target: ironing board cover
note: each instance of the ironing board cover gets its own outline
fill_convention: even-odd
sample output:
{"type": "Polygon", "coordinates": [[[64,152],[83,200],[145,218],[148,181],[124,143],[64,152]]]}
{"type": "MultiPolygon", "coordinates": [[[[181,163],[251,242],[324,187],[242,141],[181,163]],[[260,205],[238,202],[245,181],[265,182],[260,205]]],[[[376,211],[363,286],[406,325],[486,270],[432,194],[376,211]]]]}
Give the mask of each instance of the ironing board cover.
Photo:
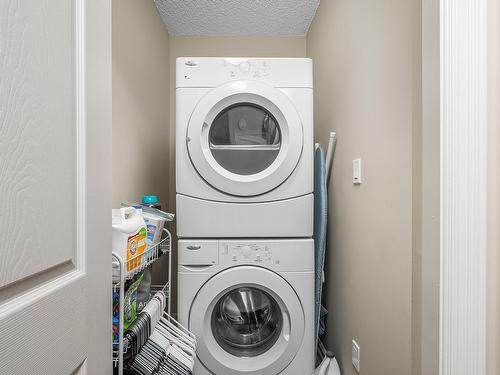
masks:
{"type": "Polygon", "coordinates": [[[322,274],[324,266],[326,244],[327,222],[327,195],[326,176],[325,155],[322,146],[319,144],[315,151],[314,182],[314,237],[315,259],[315,327],[316,347],[319,339],[319,331],[321,306],[322,286],[322,274]]]}

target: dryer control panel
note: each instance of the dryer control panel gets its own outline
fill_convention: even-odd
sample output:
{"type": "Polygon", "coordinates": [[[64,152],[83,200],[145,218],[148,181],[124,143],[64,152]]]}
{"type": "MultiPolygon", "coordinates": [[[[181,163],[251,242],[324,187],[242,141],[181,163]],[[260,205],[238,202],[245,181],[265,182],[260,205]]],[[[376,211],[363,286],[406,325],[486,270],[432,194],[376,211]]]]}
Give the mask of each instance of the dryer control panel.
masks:
{"type": "Polygon", "coordinates": [[[236,58],[228,57],[181,57],[176,59],[176,88],[187,87],[197,87],[202,88],[217,87],[229,82],[241,80],[255,80],[266,83],[274,87],[301,88],[313,88],[312,65],[312,60],[305,58],[275,58],[241,57],[236,58]]]}
{"type": "Polygon", "coordinates": [[[229,59],[224,59],[223,64],[226,77],[230,79],[250,79],[248,78],[257,79],[270,75],[270,69],[269,65],[266,60],[262,59],[251,59],[231,58],[227,58],[229,59]]]}

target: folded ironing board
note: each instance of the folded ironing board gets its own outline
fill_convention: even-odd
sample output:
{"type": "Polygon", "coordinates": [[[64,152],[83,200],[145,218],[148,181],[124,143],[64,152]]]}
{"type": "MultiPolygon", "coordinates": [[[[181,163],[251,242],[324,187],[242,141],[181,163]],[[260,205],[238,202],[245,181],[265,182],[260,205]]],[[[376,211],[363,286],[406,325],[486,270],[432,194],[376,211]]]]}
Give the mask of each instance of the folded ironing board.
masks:
{"type": "Polygon", "coordinates": [[[319,338],[320,319],[322,310],[321,303],[323,278],[322,276],[324,267],[326,243],[327,225],[327,192],[325,156],[322,146],[318,145],[315,151],[314,172],[314,230],[315,266],[315,326],[316,348],[319,338]]]}

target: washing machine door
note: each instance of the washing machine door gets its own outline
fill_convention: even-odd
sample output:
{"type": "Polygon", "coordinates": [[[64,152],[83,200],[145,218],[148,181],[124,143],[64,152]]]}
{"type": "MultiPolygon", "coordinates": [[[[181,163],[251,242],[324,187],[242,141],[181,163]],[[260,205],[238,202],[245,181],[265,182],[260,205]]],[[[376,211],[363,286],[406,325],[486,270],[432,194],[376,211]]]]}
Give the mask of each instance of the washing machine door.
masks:
{"type": "Polygon", "coordinates": [[[187,133],[187,146],[192,163],[202,178],[215,188],[225,193],[237,196],[252,196],[264,194],[282,184],[291,174],[300,160],[303,144],[303,131],[301,119],[290,99],[281,91],[264,83],[249,81],[235,81],[219,87],[211,91],[200,100],[190,118],[187,133]]]}
{"type": "Polygon", "coordinates": [[[292,287],[280,276],[264,268],[249,266],[238,266],[219,273],[204,284],[195,298],[191,307],[189,319],[189,327],[197,337],[198,343],[197,354],[201,363],[214,374],[255,375],[277,375],[289,365],[299,350],[304,335],[305,323],[303,309],[298,297],[292,287]]]}

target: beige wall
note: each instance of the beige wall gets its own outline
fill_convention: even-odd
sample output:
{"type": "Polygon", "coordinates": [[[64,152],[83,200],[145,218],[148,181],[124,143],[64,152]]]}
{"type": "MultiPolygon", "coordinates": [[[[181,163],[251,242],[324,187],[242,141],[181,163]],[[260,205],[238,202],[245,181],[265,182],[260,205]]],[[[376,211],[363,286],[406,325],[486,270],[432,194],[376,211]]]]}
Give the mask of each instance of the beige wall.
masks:
{"type": "MultiPolygon", "coordinates": [[[[121,201],[139,201],[144,194],[154,194],[159,196],[164,209],[168,210],[169,188],[169,115],[170,111],[169,36],[153,2],[141,0],[113,0],[112,52],[113,126],[112,148],[113,162],[112,166],[113,176],[113,207],[119,207],[121,201]]],[[[154,269],[154,282],[161,283],[165,281],[165,271],[168,263],[165,257],[154,269]]]]}
{"type": "Polygon", "coordinates": [[[440,272],[440,157],[440,113],[439,106],[440,100],[439,77],[440,73],[439,16],[439,0],[415,1],[419,17],[415,25],[415,80],[413,142],[413,241],[412,271],[413,275],[412,294],[412,375],[437,375],[439,371],[439,312],[440,292],[439,288],[440,272]]]}
{"type": "Polygon", "coordinates": [[[169,41],[168,34],[155,6],[153,1],[125,0],[113,0],[113,113],[113,207],[118,207],[123,200],[138,201],[143,194],[158,194],[165,206],[168,201],[169,185],[169,92],[169,41]]]}
{"type": "Polygon", "coordinates": [[[330,185],[326,298],[329,311],[327,345],[341,360],[344,375],[355,373],[351,363],[351,340],[355,339],[361,346],[361,372],[368,375],[411,374],[412,292],[412,140],[413,122],[417,120],[414,95],[420,89],[415,80],[417,68],[413,66],[414,56],[416,6],[413,0],[387,1],[332,0],[322,1],[307,37],[307,55],[314,59],[315,93],[315,138],[324,144],[332,130],[338,133],[338,142],[330,185]],[[363,183],[359,186],[352,185],[352,160],[359,157],[363,160],[363,183]]]}

